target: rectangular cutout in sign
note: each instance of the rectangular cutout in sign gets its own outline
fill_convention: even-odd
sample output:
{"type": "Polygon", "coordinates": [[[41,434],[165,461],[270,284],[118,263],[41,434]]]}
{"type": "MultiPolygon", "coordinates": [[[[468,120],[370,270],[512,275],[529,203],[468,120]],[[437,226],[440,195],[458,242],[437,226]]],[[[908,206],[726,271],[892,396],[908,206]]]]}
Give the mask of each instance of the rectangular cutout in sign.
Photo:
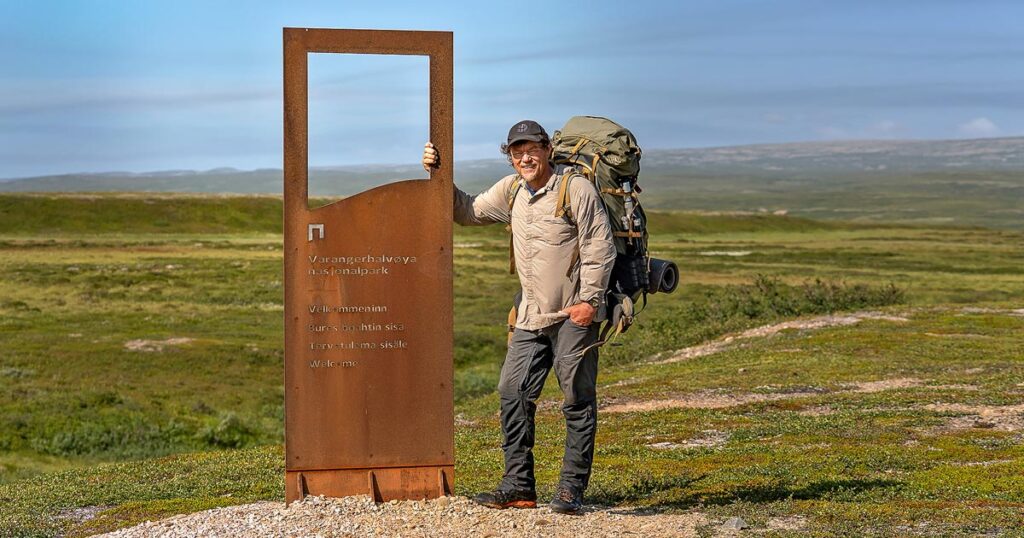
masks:
{"type": "Polygon", "coordinates": [[[418,174],[419,149],[429,135],[429,79],[428,58],[423,56],[311,53],[307,55],[308,71],[308,171],[313,207],[324,205],[329,201],[418,174]]]}

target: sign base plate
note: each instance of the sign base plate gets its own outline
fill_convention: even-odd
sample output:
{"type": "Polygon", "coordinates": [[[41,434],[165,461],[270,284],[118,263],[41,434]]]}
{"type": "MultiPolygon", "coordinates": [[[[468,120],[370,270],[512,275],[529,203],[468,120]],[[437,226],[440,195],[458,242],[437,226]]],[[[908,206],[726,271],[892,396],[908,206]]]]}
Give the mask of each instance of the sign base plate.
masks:
{"type": "Polygon", "coordinates": [[[310,495],[315,496],[339,497],[355,495],[368,495],[376,502],[386,502],[391,500],[430,499],[451,495],[454,476],[454,466],[425,466],[385,468],[330,470],[286,471],[286,502],[290,503],[310,495]]]}

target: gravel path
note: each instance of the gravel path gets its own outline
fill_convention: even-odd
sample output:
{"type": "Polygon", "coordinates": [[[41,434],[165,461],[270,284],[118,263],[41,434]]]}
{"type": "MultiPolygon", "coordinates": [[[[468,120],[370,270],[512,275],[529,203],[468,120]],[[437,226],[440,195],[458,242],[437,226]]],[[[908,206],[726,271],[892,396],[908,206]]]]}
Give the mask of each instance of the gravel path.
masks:
{"type": "Polygon", "coordinates": [[[653,514],[618,508],[588,508],[584,514],[575,516],[557,514],[544,507],[531,510],[495,510],[481,507],[462,497],[450,497],[427,501],[409,501],[375,504],[366,496],[339,498],[310,497],[286,507],[282,502],[265,502],[215,509],[142,524],[102,535],[109,538],[150,538],[285,537],[333,537],[354,536],[395,537],[550,537],[608,537],[631,536],[656,537],[697,537],[697,527],[710,522],[700,513],[670,514],[653,514]]]}

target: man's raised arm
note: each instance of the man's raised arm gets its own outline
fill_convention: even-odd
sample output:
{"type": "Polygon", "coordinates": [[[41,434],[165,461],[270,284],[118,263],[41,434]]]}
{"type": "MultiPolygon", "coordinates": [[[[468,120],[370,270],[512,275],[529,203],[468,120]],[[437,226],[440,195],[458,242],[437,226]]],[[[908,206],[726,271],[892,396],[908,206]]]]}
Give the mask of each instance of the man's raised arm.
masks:
{"type": "MultiPolygon", "coordinates": [[[[461,225],[485,225],[499,222],[508,223],[510,218],[507,196],[511,191],[509,183],[514,180],[510,176],[502,179],[490,188],[477,196],[472,196],[453,185],[454,193],[453,220],[461,225]]],[[[432,143],[427,142],[424,147],[422,162],[424,169],[428,171],[438,168],[440,164],[439,153],[432,143]]]]}

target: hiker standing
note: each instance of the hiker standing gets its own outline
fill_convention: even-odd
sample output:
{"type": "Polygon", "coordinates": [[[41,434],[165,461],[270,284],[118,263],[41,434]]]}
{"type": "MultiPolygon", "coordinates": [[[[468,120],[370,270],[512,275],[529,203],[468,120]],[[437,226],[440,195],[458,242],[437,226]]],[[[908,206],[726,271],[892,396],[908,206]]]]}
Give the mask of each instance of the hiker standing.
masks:
{"type": "MultiPolygon", "coordinates": [[[[591,346],[597,341],[599,323],[606,315],[605,294],[617,252],[602,202],[593,184],[570,168],[551,164],[552,148],[549,136],[537,122],[526,120],[513,125],[501,150],[516,171],[475,197],[455,188],[454,220],[462,225],[511,224],[513,261],[521,283],[521,294],[507,353],[502,367],[498,387],[500,397],[505,469],[503,479],[494,491],[477,494],[473,501],[494,508],[534,508],[536,503],[533,450],[536,402],[552,367],[565,397],[562,408],[567,430],[560,481],[549,508],[560,513],[579,513],[591,472],[597,421],[596,392],[598,349],[591,346]],[[568,207],[559,207],[559,200],[568,200],[568,207]]],[[[439,162],[437,150],[428,142],[424,149],[423,164],[428,170],[439,162]]]]}

